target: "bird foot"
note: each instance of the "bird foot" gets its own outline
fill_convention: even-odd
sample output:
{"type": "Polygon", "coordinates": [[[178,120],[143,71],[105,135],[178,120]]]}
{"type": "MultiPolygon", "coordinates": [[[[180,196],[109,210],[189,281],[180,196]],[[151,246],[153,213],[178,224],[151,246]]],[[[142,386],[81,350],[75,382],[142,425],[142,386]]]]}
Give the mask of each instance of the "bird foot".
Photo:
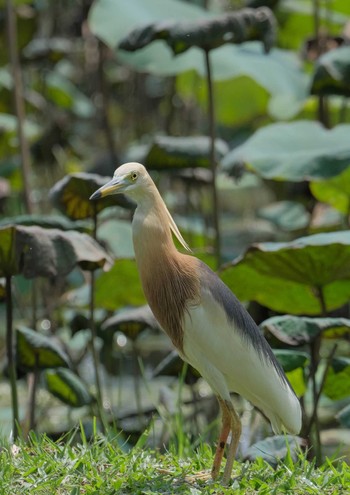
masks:
{"type": "Polygon", "coordinates": [[[186,475],[185,480],[190,483],[194,483],[198,481],[207,481],[212,479],[211,473],[208,471],[200,471],[195,474],[190,475],[186,475]]]}

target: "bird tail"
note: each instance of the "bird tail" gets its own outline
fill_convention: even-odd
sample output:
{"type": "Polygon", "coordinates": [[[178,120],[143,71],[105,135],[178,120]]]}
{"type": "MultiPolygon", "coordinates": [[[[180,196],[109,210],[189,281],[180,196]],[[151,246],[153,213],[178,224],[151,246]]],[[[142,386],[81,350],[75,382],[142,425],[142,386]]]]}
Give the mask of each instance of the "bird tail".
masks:
{"type": "Polygon", "coordinates": [[[280,434],[284,432],[287,432],[291,434],[299,434],[302,426],[302,413],[300,404],[298,398],[290,388],[285,389],[285,394],[281,395],[278,407],[273,410],[266,408],[263,411],[269,419],[275,434],[280,434]]]}

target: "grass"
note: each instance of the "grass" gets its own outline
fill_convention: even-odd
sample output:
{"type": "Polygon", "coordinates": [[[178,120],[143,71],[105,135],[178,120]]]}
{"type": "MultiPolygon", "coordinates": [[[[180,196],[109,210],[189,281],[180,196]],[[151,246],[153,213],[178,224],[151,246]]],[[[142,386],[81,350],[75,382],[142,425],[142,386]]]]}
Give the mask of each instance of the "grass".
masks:
{"type": "Polygon", "coordinates": [[[298,495],[313,494],[334,495],[350,493],[350,467],[341,461],[335,463],[327,462],[318,469],[301,455],[295,464],[289,457],[275,469],[261,459],[251,463],[235,463],[231,487],[222,487],[219,482],[205,481],[190,478],[202,470],[210,471],[213,453],[211,448],[205,444],[195,451],[186,452],[187,456],[182,458],[173,453],[161,454],[139,446],[126,453],[122,450],[118,437],[107,439],[95,435],[93,440],[89,441],[83,435],[78,444],[73,444],[74,435],[62,442],[54,442],[45,436],[31,435],[28,442],[19,441],[16,445],[3,444],[0,453],[0,495],[6,495],[124,495],[183,494],[196,495],[203,494],[272,495],[289,494],[298,495]]]}

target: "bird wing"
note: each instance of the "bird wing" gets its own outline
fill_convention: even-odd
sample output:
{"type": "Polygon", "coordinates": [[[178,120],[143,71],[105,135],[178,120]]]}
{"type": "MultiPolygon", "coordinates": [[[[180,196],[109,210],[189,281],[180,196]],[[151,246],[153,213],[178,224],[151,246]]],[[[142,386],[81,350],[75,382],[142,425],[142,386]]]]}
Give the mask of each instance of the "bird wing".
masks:
{"type": "Polygon", "coordinates": [[[259,408],[271,421],[274,431],[279,432],[283,426],[289,431],[295,433],[300,430],[301,422],[300,404],[271,349],[252,318],[226,285],[204,263],[200,262],[198,266],[201,285],[201,303],[188,307],[184,320],[184,358],[198,370],[211,386],[216,394],[226,398],[228,392],[237,392],[259,408]]]}

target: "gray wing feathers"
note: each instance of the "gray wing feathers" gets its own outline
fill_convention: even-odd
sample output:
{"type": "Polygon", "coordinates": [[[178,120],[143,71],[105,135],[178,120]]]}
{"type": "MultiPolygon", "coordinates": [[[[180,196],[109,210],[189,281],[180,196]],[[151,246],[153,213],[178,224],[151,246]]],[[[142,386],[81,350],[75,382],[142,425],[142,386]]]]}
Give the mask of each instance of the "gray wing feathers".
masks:
{"type": "Polygon", "coordinates": [[[243,341],[252,346],[256,351],[260,359],[272,364],[281,379],[290,386],[283,370],[276,359],[271,348],[265,339],[260,330],[250,315],[241,303],[233,293],[211,269],[204,263],[200,262],[201,283],[211,294],[216,301],[224,310],[227,316],[228,321],[233,322],[234,327],[239,333],[243,341]]]}

